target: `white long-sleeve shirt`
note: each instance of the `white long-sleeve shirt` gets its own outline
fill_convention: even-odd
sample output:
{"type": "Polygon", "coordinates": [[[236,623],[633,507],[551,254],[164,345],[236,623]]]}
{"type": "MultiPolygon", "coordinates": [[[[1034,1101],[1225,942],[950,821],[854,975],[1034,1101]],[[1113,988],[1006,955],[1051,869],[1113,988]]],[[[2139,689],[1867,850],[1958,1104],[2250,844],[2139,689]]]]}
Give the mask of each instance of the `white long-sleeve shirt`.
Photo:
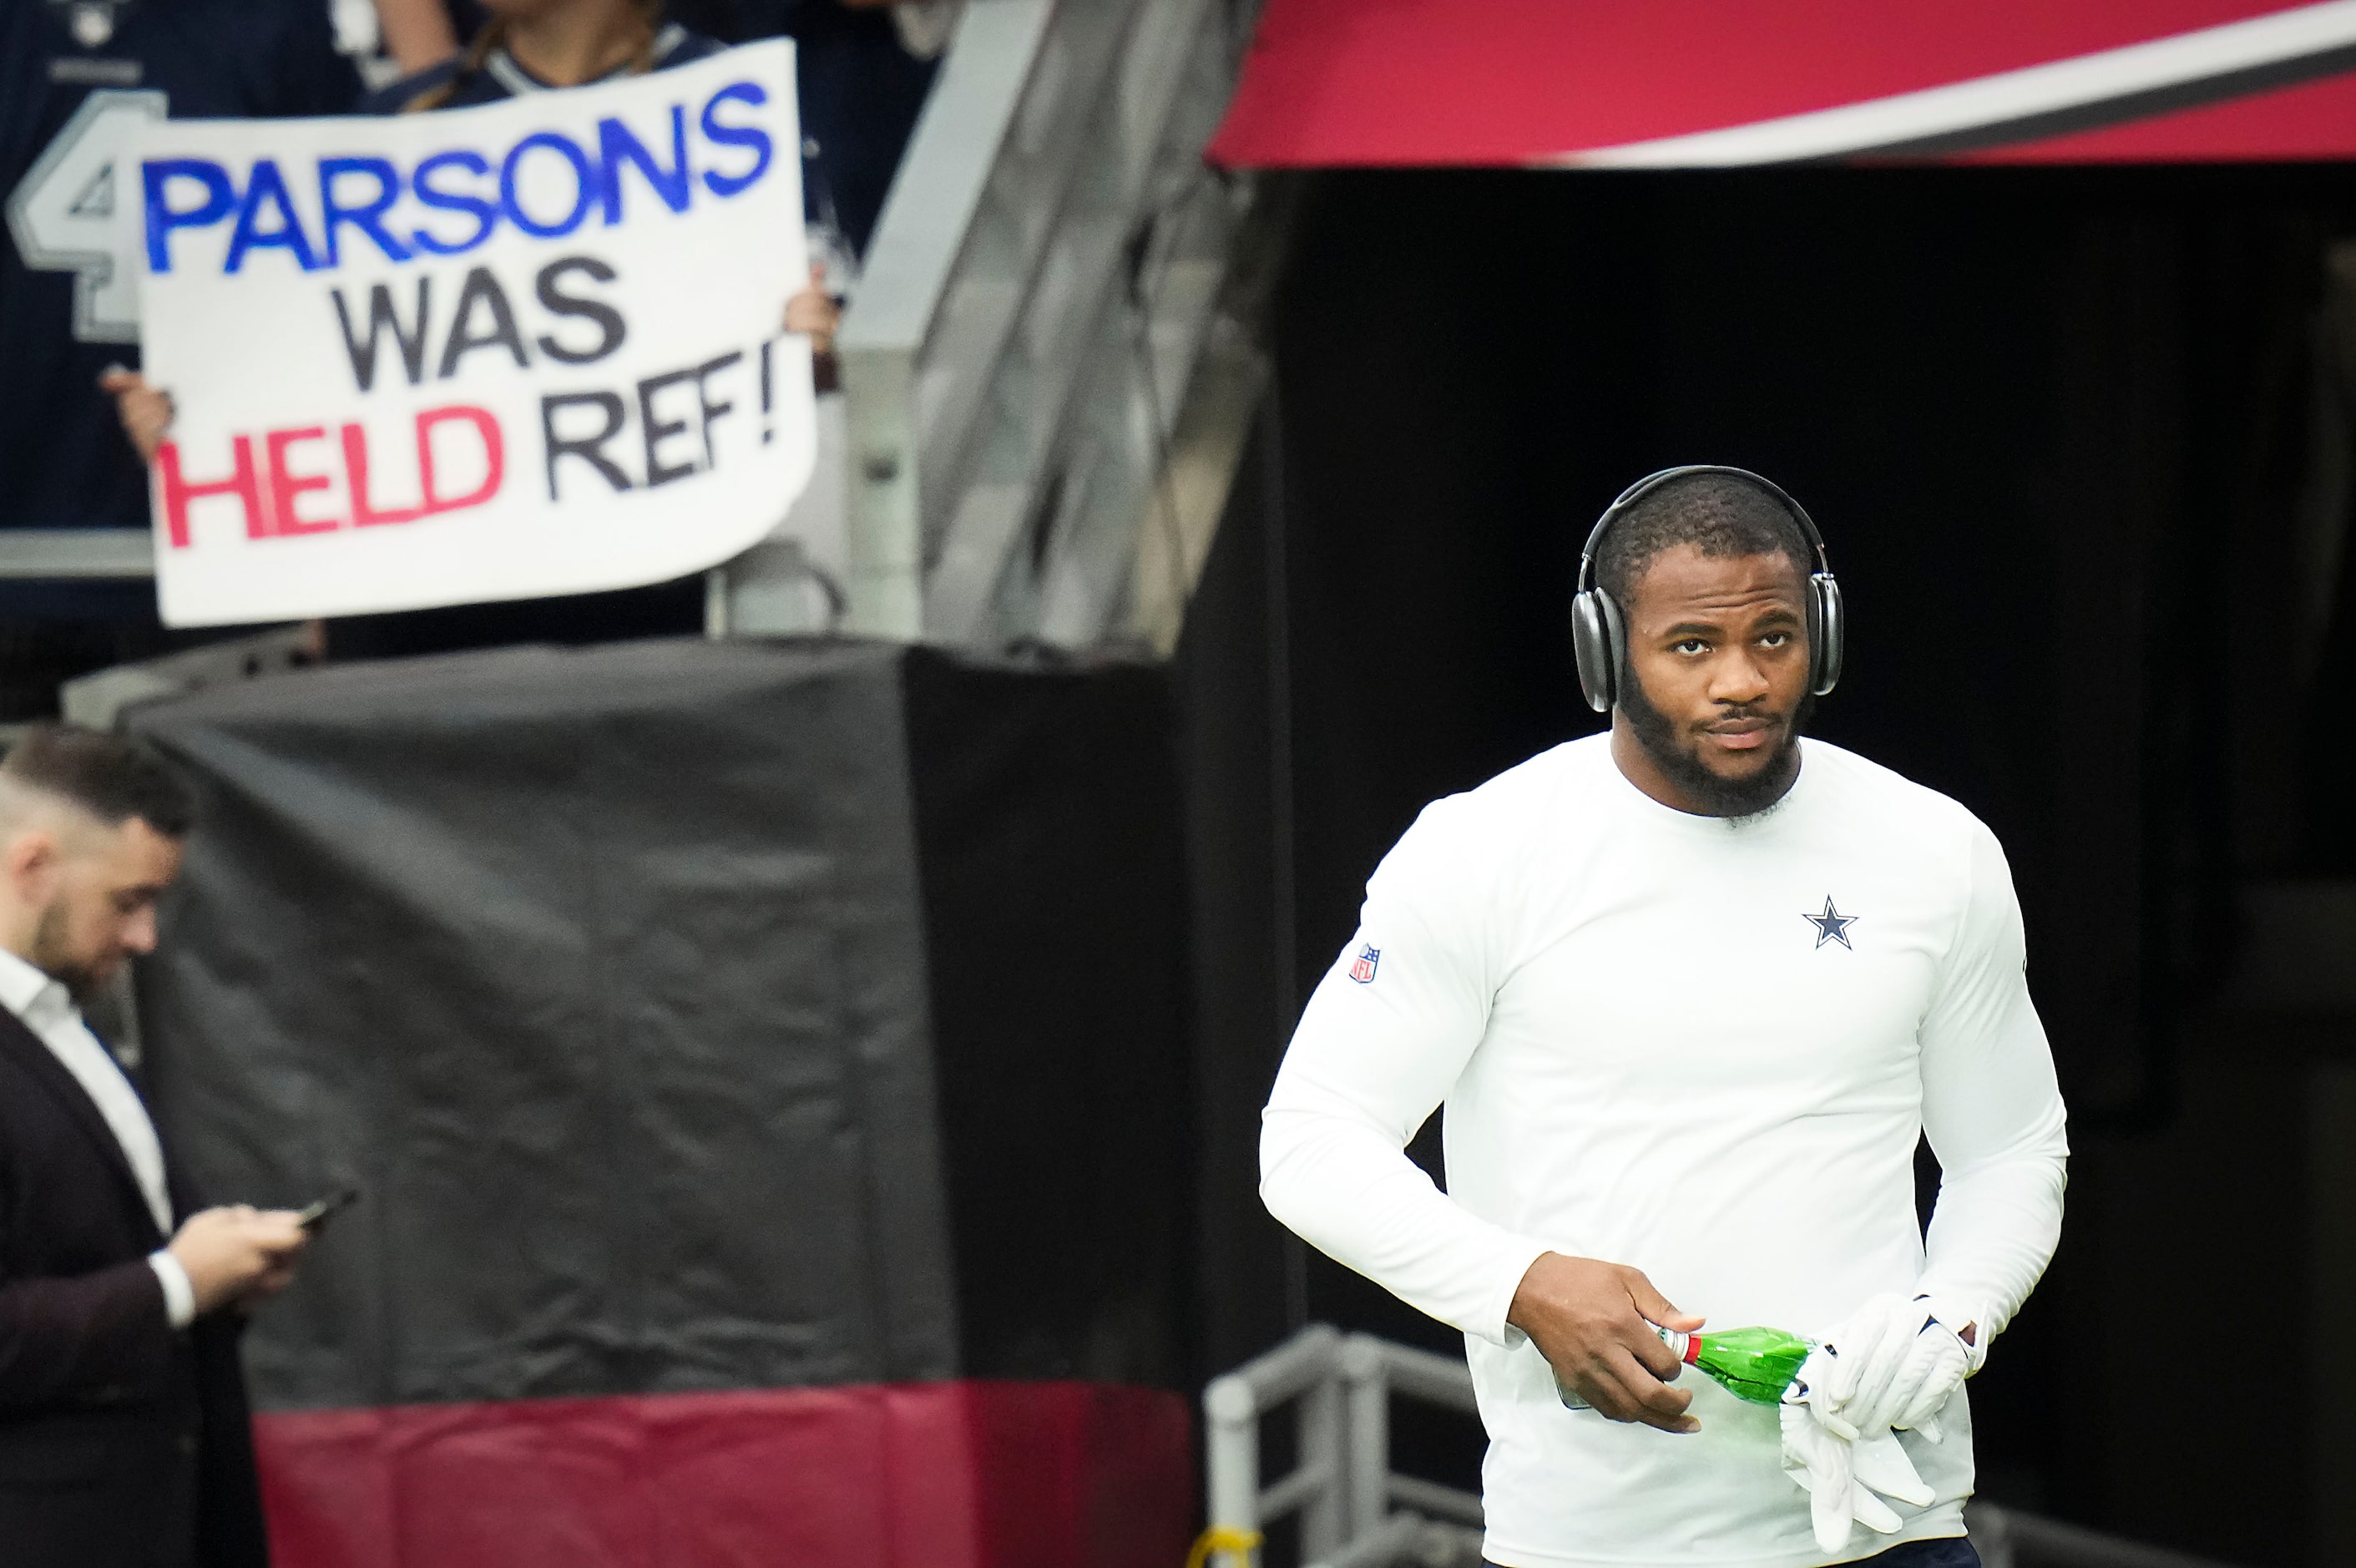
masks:
{"type": "MultiPolygon", "coordinates": [[[[1777,807],[1747,820],[1698,817],[1662,807],[1625,780],[1601,736],[1560,746],[1423,812],[1371,878],[1358,931],[1313,994],[1263,1117],[1262,1197],[1276,1217],[1326,1253],[1464,1333],[1490,1447],[1483,1471],[1488,1558],[1508,1568],[1797,1568],[1819,1563],[1805,1496],[1780,1470],[1778,1418],[1688,1371],[1702,1433],[1684,1437],[1564,1408],[1542,1356],[1505,1317],[1526,1267],[1547,1250],[1636,1266],[1676,1305],[1721,1328],[1766,1324],[1816,1337],[1879,1292],[1930,1293],[1976,1309],[1981,1337],[1998,1333],[2033,1287],[2058,1240],[2066,1158],[2064,1115],[2045,1037],[2026,988],[2022,927],[2008,868],[1993,834],[1954,802],[1825,742],[1805,741],[1800,779],[1777,807]],[[1944,1173],[1927,1249],[1913,1208],[1912,1155],[1925,1131],[1944,1173]],[[1404,1144],[1444,1101],[1445,1195],[1404,1155],[1404,1144]]],[[[1967,1405],[1958,1394],[1941,1444],[1901,1434],[1936,1501],[1891,1538],[1859,1530],[1847,1555],[1862,1558],[1903,1540],[1958,1534],[1973,1474],[1967,1405]]]]}
{"type": "MultiPolygon", "coordinates": [[[[74,1078],[95,1105],[119,1144],[160,1233],[168,1238],[175,1232],[159,1136],[139,1096],[107,1049],[87,1027],[65,986],[15,953],[0,948],[0,1003],[35,1034],[74,1078]]],[[[193,1285],[183,1267],[166,1247],[147,1259],[162,1288],[166,1316],[173,1327],[187,1327],[196,1316],[193,1285]]]]}

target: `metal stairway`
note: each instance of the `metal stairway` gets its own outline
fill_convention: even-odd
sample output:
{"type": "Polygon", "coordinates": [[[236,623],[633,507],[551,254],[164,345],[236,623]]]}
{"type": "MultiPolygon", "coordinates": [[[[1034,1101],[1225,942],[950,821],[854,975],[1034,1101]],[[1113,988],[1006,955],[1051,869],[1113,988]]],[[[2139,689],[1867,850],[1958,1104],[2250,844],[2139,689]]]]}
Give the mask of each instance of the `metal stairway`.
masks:
{"type": "Polygon", "coordinates": [[[849,414],[845,631],[972,646],[1172,647],[1267,372],[1252,328],[1278,226],[1259,183],[1209,171],[1200,156],[1226,103],[1257,5],[1247,0],[971,0],[903,163],[839,341],[849,414]]]}

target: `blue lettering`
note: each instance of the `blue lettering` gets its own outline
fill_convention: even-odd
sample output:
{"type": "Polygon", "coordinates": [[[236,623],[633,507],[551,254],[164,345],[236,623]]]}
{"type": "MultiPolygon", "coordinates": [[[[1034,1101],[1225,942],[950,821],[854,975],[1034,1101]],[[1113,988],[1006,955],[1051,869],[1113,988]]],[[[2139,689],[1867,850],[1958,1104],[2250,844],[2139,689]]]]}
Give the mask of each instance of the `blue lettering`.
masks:
{"type": "Polygon", "coordinates": [[[772,163],[774,148],[768,134],[755,126],[734,126],[719,122],[715,113],[723,102],[734,99],[756,107],[767,102],[767,92],[757,84],[749,81],[729,84],[717,91],[703,108],[699,121],[704,137],[717,145],[744,147],[752,151],[755,160],[749,170],[740,175],[727,175],[709,170],[702,175],[703,183],[716,196],[728,199],[759,180],[772,163]]]}
{"type": "Polygon", "coordinates": [[[288,250],[304,271],[318,270],[320,263],[293,209],[289,193],[274,159],[263,158],[255,160],[226,257],[224,273],[240,273],[247,252],[253,249],[274,248],[288,250]],[[276,227],[265,229],[260,223],[265,203],[276,209],[280,221],[276,227]]]}
{"type": "Polygon", "coordinates": [[[412,188],[420,204],[438,209],[469,214],[477,220],[473,233],[458,242],[447,242],[424,229],[412,231],[411,238],[418,248],[436,255],[455,255],[474,249],[488,237],[497,223],[499,209],[494,203],[463,191],[445,189],[432,182],[431,177],[442,168],[456,168],[479,177],[490,174],[490,166],[482,156],[471,151],[458,150],[435,154],[420,162],[412,177],[412,188]]]}
{"type": "Polygon", "coordinates": [[[170,272],[169,234],[176,228],[211,226],[228,215],[236,202],[233,182],[220,164],[204,159],[166,159],[145,162],[143,168],[146,242],[150,272],[160,274],[170,272]],[[196,206],[183,209],[171,206],[166,189],[174,179],[194,180],[204,188],[204,199],[196,206]]]}
{"type": "Polygon", "coordinates": [[[609,228],[626,221],[624,186],[635,176],[648,194],[674,214],[691,211],[698,180],[721,199],[737,196],[770,174],[778,154],[773,134],[760,125],[728,123],[724,105],[733,102],[758,110],[771,96],[758,82],[740,81],[720,88],[694,116],[689,104],[667,105],[669,136],[643,140],[637,128],[616,115],[598,119],[594,140],[549,129],[529,134],[503,151],[457,148],[434,153],[409,168],[386,156],[359,153],[317,158],[317,228],[294,199],[278,158],[255,158],[244,186],[220,162],[199,158],[156,160],[143,165],[145,235],[151,272],[170,272],[172,231],[233,223],[223,263],[225,273],[241,273],[252,252],[282,249],[305,272],[337,267],[373,250],[392,263],[461,255],[480,248],[505,220],[537,239],[573,235],[597,212],[609,228]],[[736,169],[701,168],[691,152],[691,132],[699,127],[708,145],[728,153],[736,169]],[[551,159],[568,165],[572,181],[568,198],[551,159]]]}
{"type": "Polygon", "coordinates": [[[383,214],[399,199],[401,182],[397,169],[389,160],[378,157],[333,157],[320,160],[318,165],[327,265],[339,266],[339,229],[348,224],[374,242],[391,261],[408,261],[412,253],[383,227],[383,214]],[[339,176],[369,176],[376,181],[375,195],[363,205],[349,208],[338,201],[335,187],[339,176]]]}
{"type": "Polygon", "coordinates": [[[550,238],[566,236],[581,225],[599,192],[600,183],[596,170],[584,151],[569,138],[555,132],[539,132],[524,137],[509,152],[500,171],[501,210],[520,230],[536,237],[550,238]],[[575,186],[574,203],[565,217],[554,224],[543,225],[532,218],[520,204],[518,188],[519,171],[526,155],[538,146],[559,153],[573,166],[575,186]]]}
{"type": "Polygon", "coordinates": [[[673,105],[670,110],[672,167],[666,170],[657,163],[652,154],[617,117],[601,118],[598,130],[604,177],[604,222],[610,227],[621,221],[623,165],[635,165],[658,197],[674,212],[684,212],[689,206],[692,177],[688,162],[683,106],[673,105]]]}

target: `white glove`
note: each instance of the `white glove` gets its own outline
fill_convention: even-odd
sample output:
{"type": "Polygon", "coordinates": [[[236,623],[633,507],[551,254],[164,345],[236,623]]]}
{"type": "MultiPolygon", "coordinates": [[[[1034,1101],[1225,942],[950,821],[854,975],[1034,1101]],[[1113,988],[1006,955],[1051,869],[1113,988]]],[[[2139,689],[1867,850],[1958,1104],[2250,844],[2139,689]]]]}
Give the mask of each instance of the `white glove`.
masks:
{"type": "Polygon", "coordinates": [[[1788,1397],[1780,1409],[1783,1437],[1781,1463],[1785,1473],[1810,1496],[1812,1524],[1818,1549],[1828,1554],[1843,1551],[1852,1530],[1853,1455],[1848,1440],[1826,1428],[1808,1407],[1791,1402],[1788,1397]]]}
{"type": "MultiPolygon", "coordinates": [[[[1918,1509],[1929,1508],[1936,1496],[1922,1479],[1894,1432],[1885,1428],[1854,1441],[1852,1467],[1858,1494],[1869,1497],[1872,1492],[1918,1509]]],[[[1873,1522],[1862,1510],[1856,1515],[1869,1524],[1873,1522]]],[[[1895,1522],[1888,1526],[1874,1524],[1873,1529],[1895,1530],[1895,1522]]]]}
{"type": "Polygon", "coordinates": [[[1877,1295],[1824,1338],[1822,1348],[1833,1360],[1826,1371],[1828,1411],[1861,1437],[1894,1428],[1919,1430],[1933,1442],[1943,1437],[1936,1418],[1974,1365],[1972,1352],[1942,1317],[1939,1306],[1929,1298],[1877,1295]]]}
{"type": "MultiPolygon", "coordinates": [[[[1856,1466],[1862,1451],[1824,1424],[1814,1411],[1802,1404],[1786,1402],[1780,1410],[1783,1438],[1781,1465],[1796,1484],[1810,1493],[1812,1526],[1819,1548],[1828,1555],[1845,1550],[1857,1521],[1884,1534],[1895,1532],[1903,1521],[1858,1476],[1856,1466]]],[[[1906,1464],[1901,1451],[1898,1462],[1906,1464]]]]}
{"type": "Polygon", "coordinates": [[[1810,1355],[1785,1394],[1779,1412],[1783,1435],[1782,1467],[1811,1498],[1812,1527],[1820,1550],[1830,1554],[1845,1549],[1856,1521],[1883,1534],[1897,1532],[1903,1521],[1877,1492],[1916,1507],[1929,1507],[1934,1494],[1920,1478],[1897,1439],[1886,1427],[1858,1442],[1847,1423],[1828,1410],[1830,1381],[1837,1364],[1822,1348],[1810,1355]]]}
{"type": "Polygon", "coordinates": [[[1986,1314],[1969,1305],[1933,1294],[1919,1294],[1915,1299],[1926,1308],[1932,1321],[1954,1333],[1964,1346],[1967,1359],[1965,1377],[1976,1376],[1987,1361],[1992,1334],[1987,1326],[1986,1314]]]}

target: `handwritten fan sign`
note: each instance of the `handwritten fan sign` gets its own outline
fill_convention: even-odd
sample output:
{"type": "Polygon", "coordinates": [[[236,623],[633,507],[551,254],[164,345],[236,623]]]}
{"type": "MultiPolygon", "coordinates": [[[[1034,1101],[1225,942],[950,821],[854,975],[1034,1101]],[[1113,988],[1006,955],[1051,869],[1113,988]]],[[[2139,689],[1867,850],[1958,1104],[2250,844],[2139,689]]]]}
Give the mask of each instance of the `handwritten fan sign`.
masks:
{"type": "Polygon", "coordinates": [[[177,626],[298,618],[607,589],[668,580],[727,560],[766,534],[809,480],[816,441],[809,339],[781,333],[785,301],[806,275],[792,44],[756,44],[670,70],[469,109],[379,119],[157,122],[134,142],[135,187],[116,206],[137,228],[145,375],[173,394],[177,413],[150,478],[162,617],[177,626]]]}

